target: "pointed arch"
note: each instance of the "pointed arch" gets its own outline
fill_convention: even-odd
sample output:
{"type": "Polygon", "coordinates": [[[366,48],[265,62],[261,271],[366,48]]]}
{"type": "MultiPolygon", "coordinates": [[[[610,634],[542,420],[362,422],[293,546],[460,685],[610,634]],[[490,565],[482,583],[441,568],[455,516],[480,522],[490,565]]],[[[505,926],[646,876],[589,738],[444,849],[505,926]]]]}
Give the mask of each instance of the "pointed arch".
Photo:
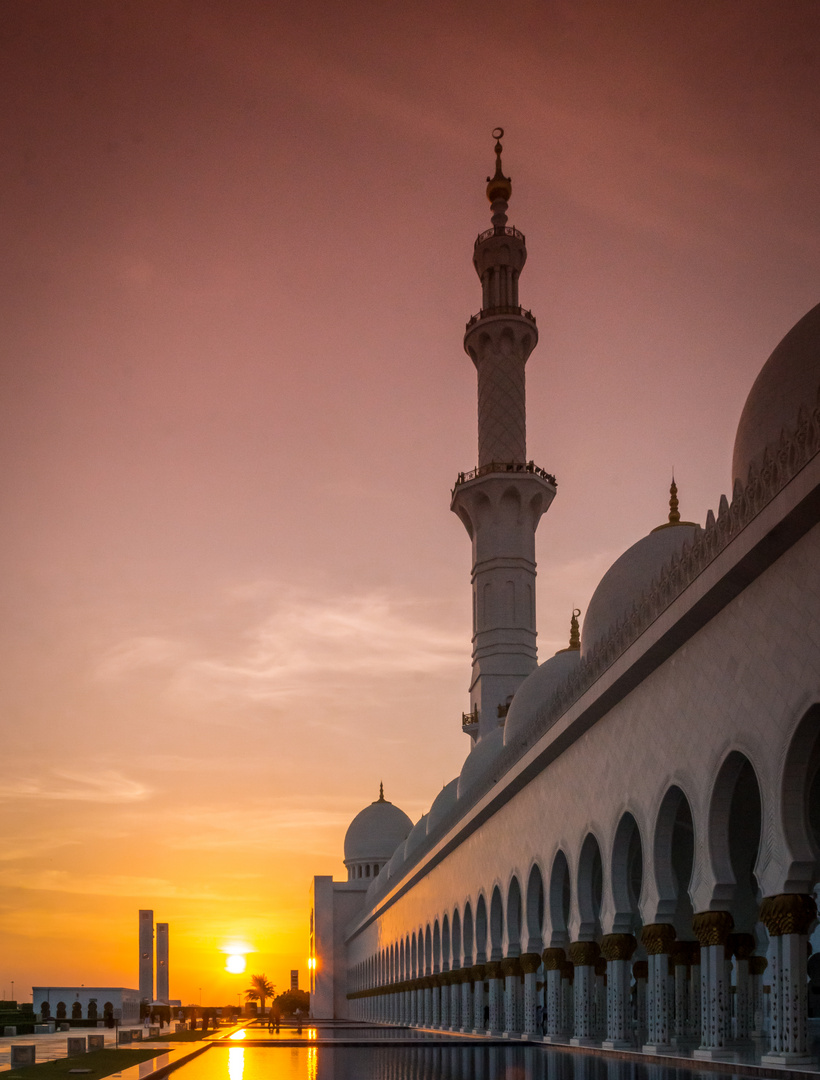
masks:
{"type": "Polygon", "coordinates": [[[571,904],[571,885],[568,861],[563,851],[559,849],[554,858],[550,874],[549,891],[549,907],[551,927],[551,938],[550,945],[555,946],[561,946],[569,943],[569,923],[571,904]]]}
{"type": "Polygon", "coordinates": [[[506,956],[511,957],[519,956],[521,952],[521,927],[522,905],[521,892],[517,877],[513,875],[508,888],[506,911],[506,956]]]}
{"type": "Polygon", "coordinates": [[[532,953],[539,953],[543,950],[544,899],[544,891],[542,875],[538,865],[534,864],[531,868],[527,884],[526,903],[526,951],[532,953]]]}
{"type": "Polygon", "coordinates": [[[627,811],[622,814],[614,837],[610,867],[613,901],[614,905],[613,932],[637,934],[640,924],[640,900],[643,884],[643,848],[639,829],[635,818],[631,812],[627,811]]]}

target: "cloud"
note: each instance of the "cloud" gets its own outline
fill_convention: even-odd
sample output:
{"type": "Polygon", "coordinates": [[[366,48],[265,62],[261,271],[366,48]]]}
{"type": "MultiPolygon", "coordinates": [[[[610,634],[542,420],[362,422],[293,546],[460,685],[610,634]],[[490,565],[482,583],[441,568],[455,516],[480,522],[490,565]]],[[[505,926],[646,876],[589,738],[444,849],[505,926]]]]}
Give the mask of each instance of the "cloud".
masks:
{"type": "Polygon", "coordinates": [[[143,800],[149,795],[150,789],[139,781],[133,780],[114,770],[102,770],[89,774],[65,770],[55,770],[47,777],[0,781],[0,800],[32,799],[42,801],[69,801],[99,803],[128,803],[143,800]]]}
{"type": "Polygon", "coordinates": [[[165,879],[122,875],[94,875],[85,873],[75,874],[66,870],[43,870],[35,872],[12,869],[0,870],[0,889],[16,888],[40,892],[58,892],[79,895],[126,897],[172,898],[189,900],[244,902],[261,900],[260,896],[252,895],[242,896],[232,893],[219,893],[200,883],[187,882],[185,889],[165,879]]]}
{"type": "Polygon", "coordinates": [[[228,603],[251,604],[255,610],[265,600],[273,610],[230,639],[224,650],[210,650],[160,636],[128,638],[107,652],[96,668],[98,678],[123,679],[151,667],[168,671],[168,693],[195,703],[231,700],[287,704],[309,694],[363,696],[368,680],[445,671],[465,661],[463,635],[444,631],[425,618],[418,603],[393,599],[381,593],[325,599],[259,582],[232,590],[227,597],[228,603]],[[237,636],[243,647],[234,646],[237,636]]]}
{"type": "Polygon", "coordinates": [[[115,680],[131,673],[149,668],[163,668],[171,666],[178,662],[184,650],[182,643],[171,639],[155,636],[136,636],[125,640],[106,652],[96,667],[95,676],[102,680],[115,680]]]}

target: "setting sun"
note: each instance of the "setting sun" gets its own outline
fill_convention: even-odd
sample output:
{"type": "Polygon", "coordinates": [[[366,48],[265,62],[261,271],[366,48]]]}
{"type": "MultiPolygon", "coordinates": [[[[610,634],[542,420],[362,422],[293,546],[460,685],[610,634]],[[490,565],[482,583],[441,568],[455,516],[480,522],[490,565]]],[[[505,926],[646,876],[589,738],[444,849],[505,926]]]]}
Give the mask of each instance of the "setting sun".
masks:
{"type": "Polygon", "coordinates": [[[244,972],[246,968],[246,959],[244,955],[238,954],[231,954],[227,956],[225,967],[228,972],[235,974],[240,974],[244,972]]]}

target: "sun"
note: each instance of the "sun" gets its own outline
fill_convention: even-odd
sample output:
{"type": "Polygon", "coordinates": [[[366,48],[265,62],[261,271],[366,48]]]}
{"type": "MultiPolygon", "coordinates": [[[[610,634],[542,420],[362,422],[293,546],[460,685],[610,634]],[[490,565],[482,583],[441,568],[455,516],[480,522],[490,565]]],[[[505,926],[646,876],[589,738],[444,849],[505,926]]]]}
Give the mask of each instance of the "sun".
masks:
{"type": "Polygon", "coordinates": [[[225,969],[229,972],[235,974],[240,974],[244,972],[246,968],[246,959],[244,955],[240,954],[229,954],[226,959],[225,969]]]}

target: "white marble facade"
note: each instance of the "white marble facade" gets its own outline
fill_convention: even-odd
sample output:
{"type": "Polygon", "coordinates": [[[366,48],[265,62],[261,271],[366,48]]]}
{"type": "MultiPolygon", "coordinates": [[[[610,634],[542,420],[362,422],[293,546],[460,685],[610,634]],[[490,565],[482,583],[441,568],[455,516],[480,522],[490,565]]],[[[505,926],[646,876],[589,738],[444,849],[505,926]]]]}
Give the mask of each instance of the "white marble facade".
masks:
{"type": "MultiPolygon", "coordinates": [[[[679,521],[674,490],[668,520],[620,559],[591,600],[579,643],[576,622],[569,648],[532,671],[527,610],[521,623],[520,650],[505,667],[500,655],[515,651],[515,637],[498,629],[506,617],[500,607],[481,624],[473,657],[471,712],[463,718],[472,746],[463,770],[393,852],[355,903],[355,914],[329,931],[315,911],[316,979],[330,966],[335,992],[314,1002],[314,1015],[343,1015],[371,1021],[522,1034],[614,1048],[637,1044],[654,1054],[687,1042],[701,1058],[731,1057],[734,1047],[757,1037],[776,1065],[808,1062],[806,945],[816,922],[814,892],[820,873],[820,306],[798,323],[771,357],[750,394],[736,441],[733,492],[701,526],[679,521]]],[[[519,462],[493,462],[458,481],[452,502],[473,539],[473,582],[500,579],[528,581],[532,538],[555,490],[550,476],[539,487],[504,475],[533,468],[522,445],[519,462]],[[493,535],[475,539],[473,509],[485,496],[489,505],[515,508],[517,532],[490,514],[493,535]],[[530,534],[522,539],[521,491],[554,490],[524,517],[530,534]]],[[[524,238],[505,224],[510,185],[502,175],[499,148],[496,175],[488,186],[494,227],[477,240],[477,265],[486,306],[468,325],[468,342],[484,318],[519,329],[533,317],[516,306],[524,238]],[[490,275],[506,260],[514,265],[515,303],[487,307],[490,275]]],[[[522,371],[533,342],[516,358],[512,334],[505,353],[522,371]]]]}

